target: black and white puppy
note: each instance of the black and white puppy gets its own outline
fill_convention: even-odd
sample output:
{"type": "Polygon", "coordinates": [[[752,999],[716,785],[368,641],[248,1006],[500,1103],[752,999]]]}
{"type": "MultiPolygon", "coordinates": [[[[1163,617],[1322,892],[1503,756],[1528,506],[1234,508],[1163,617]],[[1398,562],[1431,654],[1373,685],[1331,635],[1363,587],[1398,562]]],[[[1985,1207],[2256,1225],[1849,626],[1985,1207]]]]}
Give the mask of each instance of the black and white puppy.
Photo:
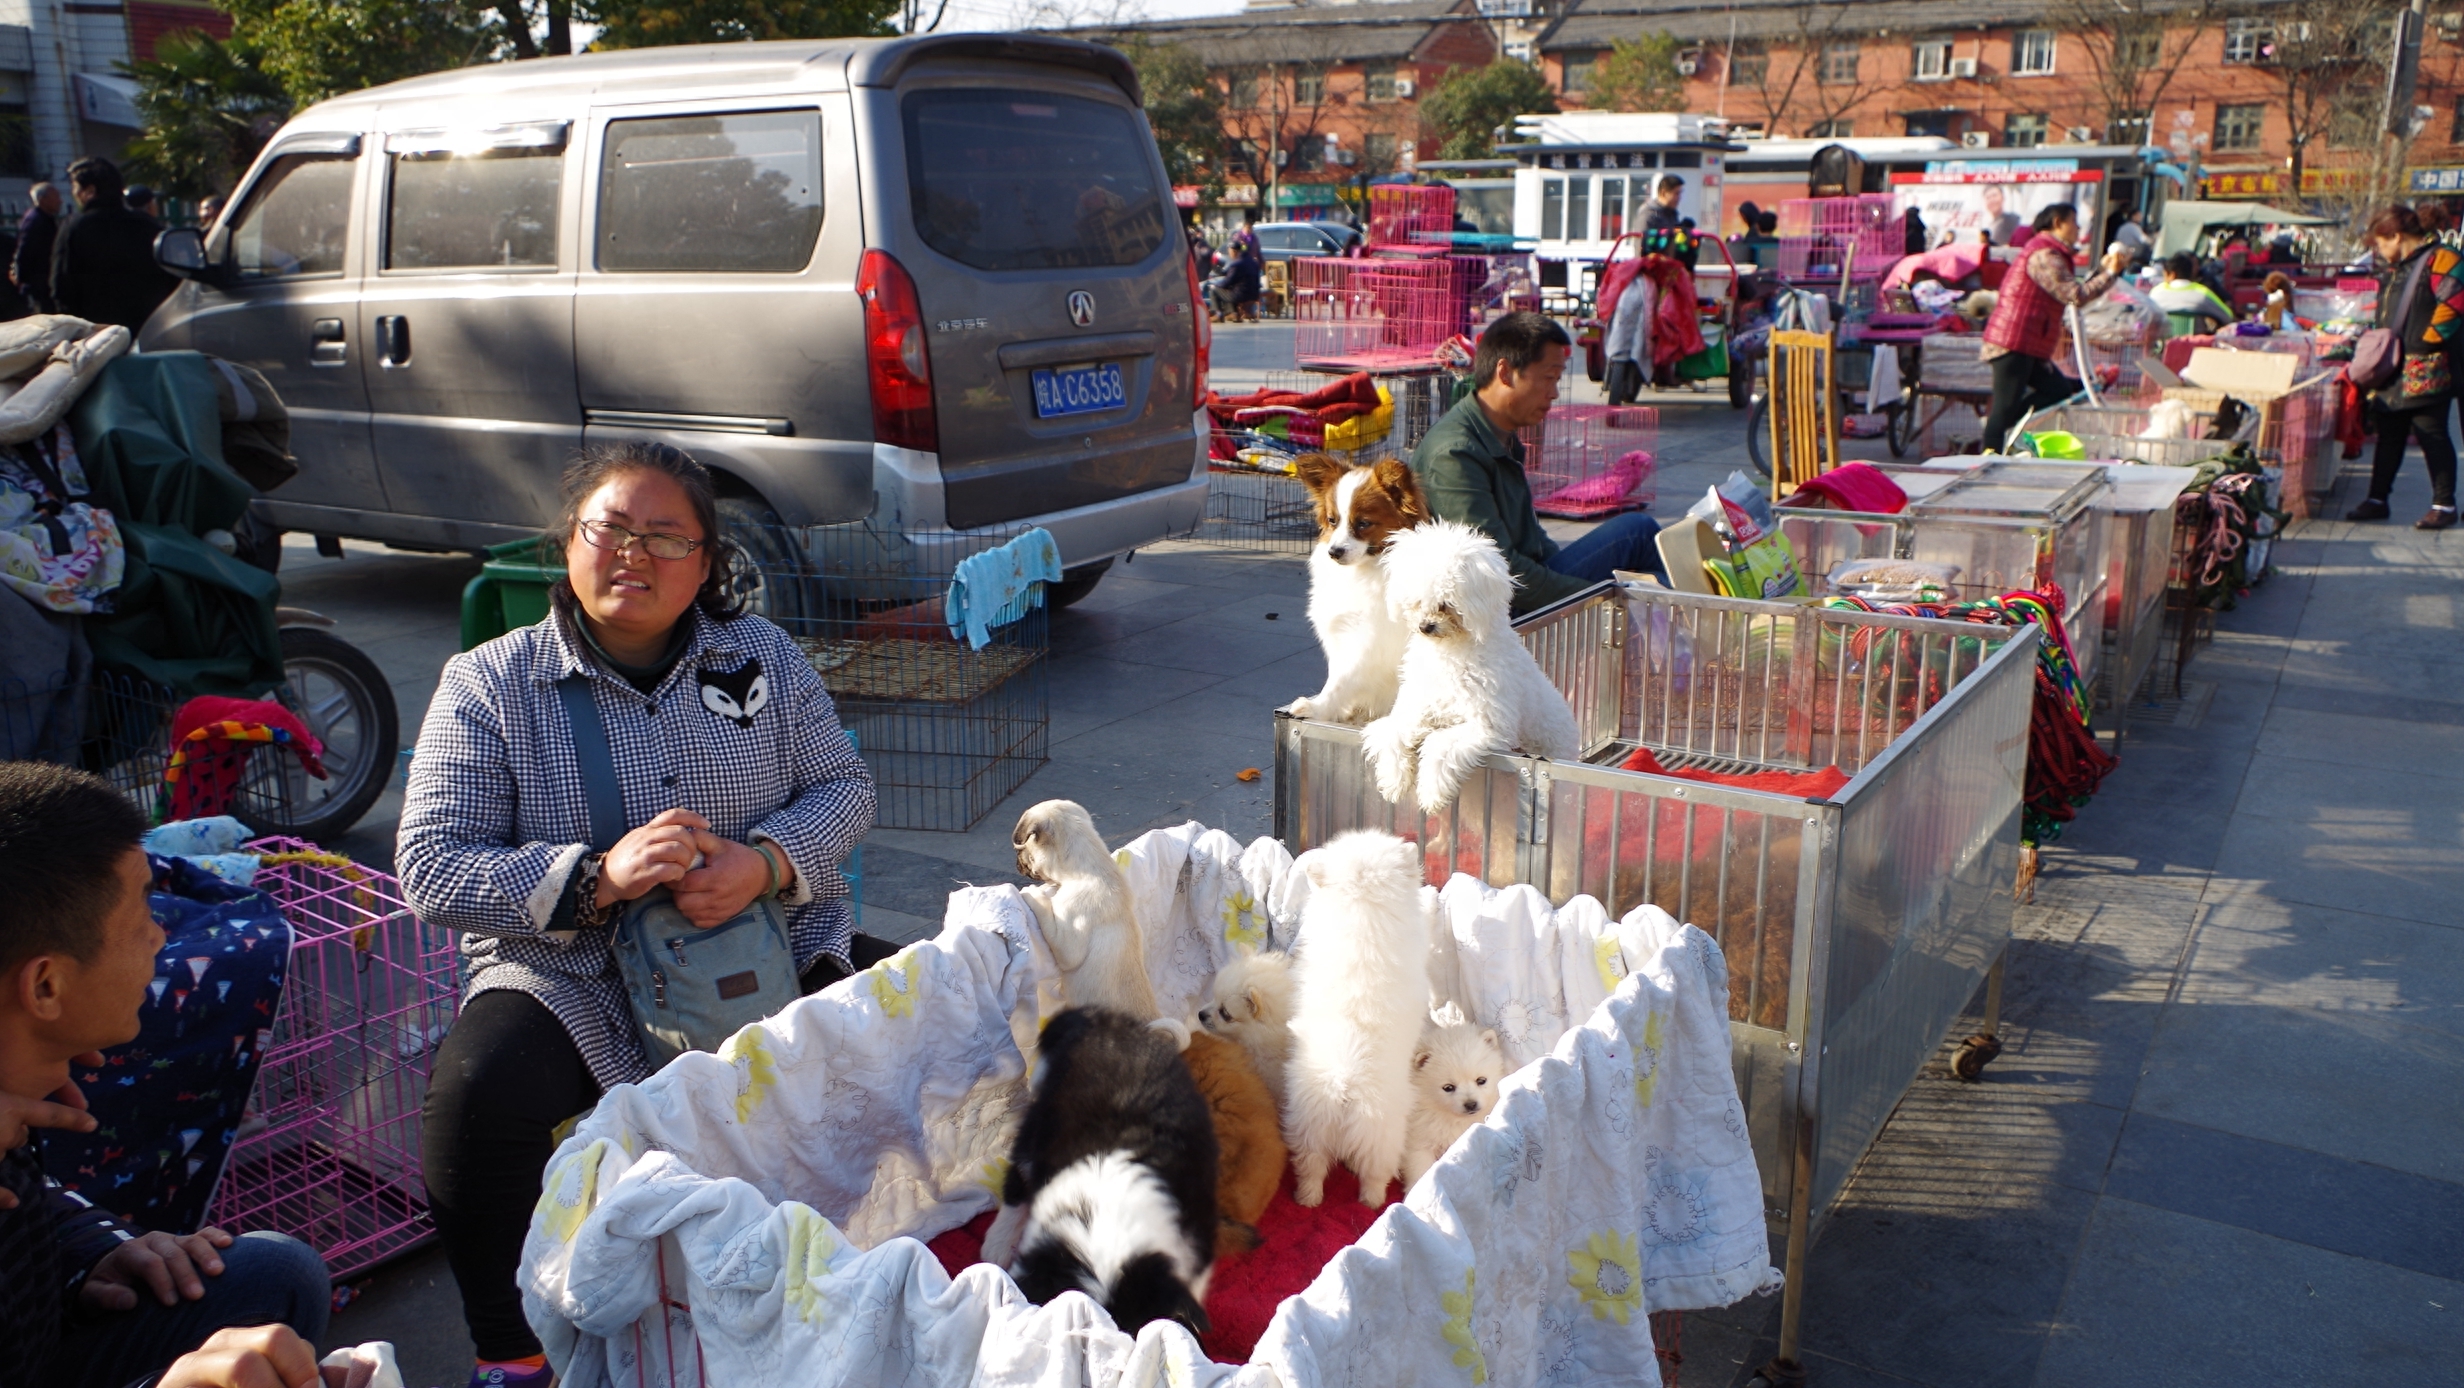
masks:
{"type": "Polygon", "coordinates": [[[1030,1104],[1015,1140],[998,1215],[985,1241],[984,1258],[1005,1267],[1027,1298],[1040,1306],[1069,1290],[1081,1291],[1105,1307],[1121,1331],[1133,1335],[1150,1320],[1174,1319],[1201,1335],[1211,1328],[1203,1306],[1217,1234],[1218,1149],[1211,1110],[1170,1039],[1141,1019],[1108,1008],[1077,1006],[1059,1012],[1042,1030],[1030,1104]]]}

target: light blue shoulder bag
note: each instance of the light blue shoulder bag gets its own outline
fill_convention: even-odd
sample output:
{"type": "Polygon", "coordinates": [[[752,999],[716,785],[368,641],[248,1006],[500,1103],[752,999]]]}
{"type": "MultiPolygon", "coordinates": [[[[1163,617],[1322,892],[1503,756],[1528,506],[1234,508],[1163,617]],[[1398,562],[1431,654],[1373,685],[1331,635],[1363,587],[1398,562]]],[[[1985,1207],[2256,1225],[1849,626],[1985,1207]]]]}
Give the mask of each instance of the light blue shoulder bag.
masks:
{"type": "MultiPolygon", "coordinates": [[[[729,920],[704,930],[687,920],[663,885],[624,906],[615,923],[611,944],[645,1051],[655,1071],[686,1050],[713,1051],[740,1028],[776,1013],[801,997],[785,915],[774,895],[765,893],[729,920]]],[[[628,831],[611,750],[587,679],[576,674],[559,682],[559,693],[571,726],[589,808],[593,849],[605,853],[628,831]]]]}

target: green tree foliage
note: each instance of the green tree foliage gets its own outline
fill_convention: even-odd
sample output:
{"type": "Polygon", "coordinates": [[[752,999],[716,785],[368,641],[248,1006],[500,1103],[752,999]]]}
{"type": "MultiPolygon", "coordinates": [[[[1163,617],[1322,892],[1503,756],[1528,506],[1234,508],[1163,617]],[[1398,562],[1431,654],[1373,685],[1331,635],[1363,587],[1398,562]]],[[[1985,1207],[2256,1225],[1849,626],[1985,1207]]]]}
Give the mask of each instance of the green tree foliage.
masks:
{"type": "Polygon", "coordinates": [[[1675,62],[1681,41],[1664,31],[1629,40],[1613,40],[1611,49],[1594,64],[1587,99],[1589,108],[1625,112],[1672,112],[1685,110],[1684,80],[1677,71],[1675,62]]]}
{"type": "Polygon", "coordinates": [[[1483,68],[1455,70],[1421,102],[1421,115],[1442,137],[1441,157],[1445,159],[1478,159],[1491,157],[1497,127],[1510,127],[1517,115],[1556,112],[1559,108],[1545,78],[1533,67],[1512,59],[1500,59],[1483,68]]]}
{"type": "Polygon", "coordinates": [[[901,11],[899,0],[597,0],[586,9],[602,27],[595,49],[614,49],[747,40],[885,35],[891,32],[886,20],[901,11]]]}
{"type": "Polygon", "coordinates": [[[222,0],[234,21],[235,43],[242,40],[259,55],[260,69],[277,80],[296,106],[304,106],[327,97],[430,72],[467,65],[494,57],[504,41],[492,7],[465,0],[222,0]]]}
{"type": "Polygon", "coordinates": [[[1199,59],[1187,49],[1171,45],[1158,45],[1134,34],[1114,43],[1135,66],[1144,95],[1146,113],[1174,185],[1200,187],[1211,197],[1219,197],[1225,181],[1223,151],[1225,144],[1224,92],[1199,59]]]}
{"type": "Polygon", "coordinates": [[[139,86],[136,102],[147,123],[146,131],[128,146],[130,177],[151,183],[176,197],[195,198],[229,190],[289,114],[292,105],[281,83],[262,69],[254,46],[239,36],[226,43],[194,31],[165,36],[156,45],[156,57],[125,68],[139,86]]]}

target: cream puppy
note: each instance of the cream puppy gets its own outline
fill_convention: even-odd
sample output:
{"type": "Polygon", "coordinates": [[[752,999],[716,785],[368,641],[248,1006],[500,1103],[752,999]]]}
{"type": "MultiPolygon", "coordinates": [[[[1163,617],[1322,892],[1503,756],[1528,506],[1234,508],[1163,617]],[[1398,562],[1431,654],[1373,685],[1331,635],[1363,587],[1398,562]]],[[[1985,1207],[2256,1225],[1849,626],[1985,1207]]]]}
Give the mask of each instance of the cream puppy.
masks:
{"type": "Polygon", "coordinates": [[[1463,1132],[1493,1111],[1506,1067],[1496,1032],[1470,1024],[1456,1005],[1449,1003],[1431,1014],[1412,1057],[1412,1082],[1417,1100],[1409,1119],[1402,1174],[1407,1191],[1463,1132]]]}
{"type": "Polygon", "coordinates": [[[1158,1019],[1159,1009],[1143,957],[1142,937],[1127,883],[1085,809],[1075,802],[1052,799],[1024,811],[1012,833],[1019,871],[1037,882],[1023,893],[1033,910],[1061,977],[1061,990],[1067,1005],[1108,1007],[1148,1022],[1158,1019]]]}
{"type": "Polygon", "coordinates": [[[1211,998],[1198,1014],[1199,1025],[1207,1032],[1240,1043],[1272,1093],[1279,1113],[1285,1105],[1295,987],[1290,955],[1279,952],[1263,952],[1236,957],[1221,968],[1212,983],[1211,998]]]}

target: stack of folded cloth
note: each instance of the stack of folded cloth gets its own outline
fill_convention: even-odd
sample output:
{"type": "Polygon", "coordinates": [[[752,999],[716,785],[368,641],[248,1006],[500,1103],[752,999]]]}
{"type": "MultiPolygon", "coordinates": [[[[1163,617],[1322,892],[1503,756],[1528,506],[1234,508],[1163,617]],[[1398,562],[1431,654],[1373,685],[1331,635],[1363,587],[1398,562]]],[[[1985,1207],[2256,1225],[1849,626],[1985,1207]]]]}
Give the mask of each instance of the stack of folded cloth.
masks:
{"type": "Polygon", "coordinates": [[[1315,391],[1305,393],[1270,389],[1229,397],[1210,392],[1206,404],[1216,429],[1210,455],[1219,460],[1235,459],[1244,448],[1261,445],[1275,451],[1316,449],[1327,446],[1327,429],[1376,412],[1385,402],[1369,373],[1346,375],[1315,391]]]}

